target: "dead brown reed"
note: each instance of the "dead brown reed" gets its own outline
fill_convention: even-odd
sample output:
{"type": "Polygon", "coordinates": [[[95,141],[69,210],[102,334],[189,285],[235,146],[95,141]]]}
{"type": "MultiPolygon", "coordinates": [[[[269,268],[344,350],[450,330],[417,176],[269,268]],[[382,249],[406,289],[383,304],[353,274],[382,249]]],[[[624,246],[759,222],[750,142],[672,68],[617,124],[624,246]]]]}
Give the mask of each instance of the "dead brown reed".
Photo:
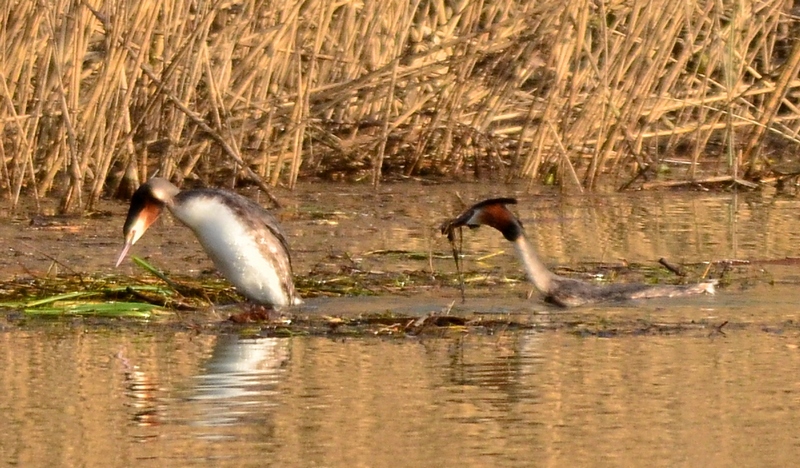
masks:
{"type": "Polygon", "coordinates": [[[124,194],[155,172],[180,182],[186,177],[234,185],[240,177],[261,185],[294,185],[301,175],[369,177],[374,185],[390,175],[467,174],[493,170],[508,178],[521,177],[590,189],[606,183],[619,187],[640,186],[669,171],[673,179],[696,180],[705,176],[758,179],[770,176],[770,166],[791,157],[800,144],[798,22],[789,0],[676,2],[669,0],[621,2],[496,0],[491,2],[425,0],[368,2],[218,0],[195,2],[138,0],[37,2],[12,0],[0,6],[0,185],[15,206],[23,195],[35,198],[58,193],[64,210],[89,209],[102,195],[124,194]]]}

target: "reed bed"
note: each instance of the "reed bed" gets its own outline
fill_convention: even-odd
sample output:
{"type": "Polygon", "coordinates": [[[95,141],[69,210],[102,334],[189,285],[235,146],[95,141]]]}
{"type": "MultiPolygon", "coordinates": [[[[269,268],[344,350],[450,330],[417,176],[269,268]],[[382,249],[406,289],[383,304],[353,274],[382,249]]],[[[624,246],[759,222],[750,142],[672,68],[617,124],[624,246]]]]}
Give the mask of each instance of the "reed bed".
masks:
{"type": "Polygon", "coordinates": [[[122,195],[156,172],[179,183],[187,178],[232,185],[243,178],[266,189],[280,183],[292,188],[301,176],[371,180],[372,184],[396,176],[519,177],[587,190],[608,183],[618,188],[646,186],[665,173],[678,180],[752,181],[799,172],[782,167],[798,147],[800,45],[797,20],[790,1],[683,1],[663,0],[620,2],[495,0],[490,2],[461,0],[260,2],[255,0],[178,1],[12,0],[0,4],[0,185],[15,207],[22,196],[34,199],[57,193],[66,212],[91,208],[102,195],[122,195]]]}

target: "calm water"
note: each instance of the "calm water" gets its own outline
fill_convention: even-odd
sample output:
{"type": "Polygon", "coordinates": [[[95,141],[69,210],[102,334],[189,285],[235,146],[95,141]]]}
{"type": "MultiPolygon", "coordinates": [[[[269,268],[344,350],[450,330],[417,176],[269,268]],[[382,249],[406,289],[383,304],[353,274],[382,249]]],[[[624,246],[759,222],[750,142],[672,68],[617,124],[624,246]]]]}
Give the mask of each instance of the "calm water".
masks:
{"type": "MultiPolygon", "coordinates": [[[[453,466],[792,466],[800,455],[800,334],[798,266],[766,263],[752,267],[742,278],[715,296],[557,311],[501,285],[490,290],[468,289],[467,303],[455,306],[454,313],[486,312],[524,316],[538,326],[532,330],[408,337],[340,337],[244,338],[260,334],[250,329],[204,329],[143,323],[101,324],[82,320],[22,322],[9,315],[0,324],[0,462],[18,466],[453,466]],[[673,325],[668,334],[585,335],[546,324],[580,320],[673,325]]],[[[797,200],[760,195],[642,194],[574,198],[520,193],[519,214],[548,263],[567,266],[587,261],[651,263],[663,256],[677,263],[727,259],[776,260],[800,255],[797,200]]],[[[299,272],[338,267],[344,254],[361,268],[382,271],[430,268],[426,260],[389,261],[373,252],[383,249],[442,253],[433,268],[452,269],[447,244],[433,234],[436,224],[458,210],[453,188],[413,186],[388,186],[377,196],[366,190],[338,187],[321,194],[309,190],[287,195],[284,223],[297,253],[299,272]]],[[[125,206],[111,204],[112,220],[78,220],[76,229],[58,231],[28,226],[23,216],[0,223],[3,250],[0,264],[7,277],[44,274],[54,257],[77,272],[111,272],[125,206]]],[[[422,314],[446,308],[457,295],[453,290],[413,297],[395,295],[369,298],[311,299],[302,311],[309,314],[341,315],[388,311],[422,314]]],[[[147,234],[135,253],[191,273],[207,268],[206,260],[186,230],[166,220],[147,234]]],[[[465,235],[468,268],[496,276],[519,271],[507,246],[496,232],[483,229],[465,235]]],[[[496,188],[457,187],[466,200],[509,193],[496,188]]]]}

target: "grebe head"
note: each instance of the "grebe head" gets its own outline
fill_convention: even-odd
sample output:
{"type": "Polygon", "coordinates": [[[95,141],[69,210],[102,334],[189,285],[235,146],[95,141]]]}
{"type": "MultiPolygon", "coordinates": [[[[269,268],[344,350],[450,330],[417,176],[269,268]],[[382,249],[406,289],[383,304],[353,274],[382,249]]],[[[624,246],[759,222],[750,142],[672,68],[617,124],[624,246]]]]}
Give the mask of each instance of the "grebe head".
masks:
{"type": "Polygon", "coordinates": [[[148,228],[159,216],[165,205],[171,205],[179,189],[164,178],[153,178],[141,185],[132,196],[129,211],[123,229],[125,244],[117,260],[116,264],[117,268],[126,256],[131,246],[135,244],[148,228]]]}
{"type": "Polygon", "coordinates": [[[482,201],[466,209],[458,216],[454,219],[443,224],[441,228],[443,234],[450,235],[454,228],[465,226],[472,228],[476,228],[482,225],[487,225],[496,229],[502,233],[506,239],[513,242],[517,240],[523,233],[522,223],[516,217],[505,205],[516,204],[517,200],[513,198],[497,198],[482,201]]]}

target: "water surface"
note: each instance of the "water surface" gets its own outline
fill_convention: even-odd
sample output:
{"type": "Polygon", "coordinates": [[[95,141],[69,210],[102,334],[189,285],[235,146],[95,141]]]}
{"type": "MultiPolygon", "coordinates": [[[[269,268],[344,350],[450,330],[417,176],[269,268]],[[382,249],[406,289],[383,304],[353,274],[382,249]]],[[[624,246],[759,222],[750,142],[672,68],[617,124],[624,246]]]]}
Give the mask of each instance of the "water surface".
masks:
{"type": "Polygon", "coordinates": [[[0,426],[6,435],[0,441],[0,450],[6,463],[26,466],[131,465],[310,466],[437,466],[444,460],[475,466],[553,465],[562,466],[634,465],[789,466],[797,459],[799,441],[795,429],[800,422],[797,329],[766,331],[754,327],[726,332],[724,337],[695,332],[673,336],[580,337],[560,332],[506,333],[494,336],[332,339],[316,337],[246,339],[230,335],[207,336],[184,332],[49,330],[3,333],[0,426]]]}

